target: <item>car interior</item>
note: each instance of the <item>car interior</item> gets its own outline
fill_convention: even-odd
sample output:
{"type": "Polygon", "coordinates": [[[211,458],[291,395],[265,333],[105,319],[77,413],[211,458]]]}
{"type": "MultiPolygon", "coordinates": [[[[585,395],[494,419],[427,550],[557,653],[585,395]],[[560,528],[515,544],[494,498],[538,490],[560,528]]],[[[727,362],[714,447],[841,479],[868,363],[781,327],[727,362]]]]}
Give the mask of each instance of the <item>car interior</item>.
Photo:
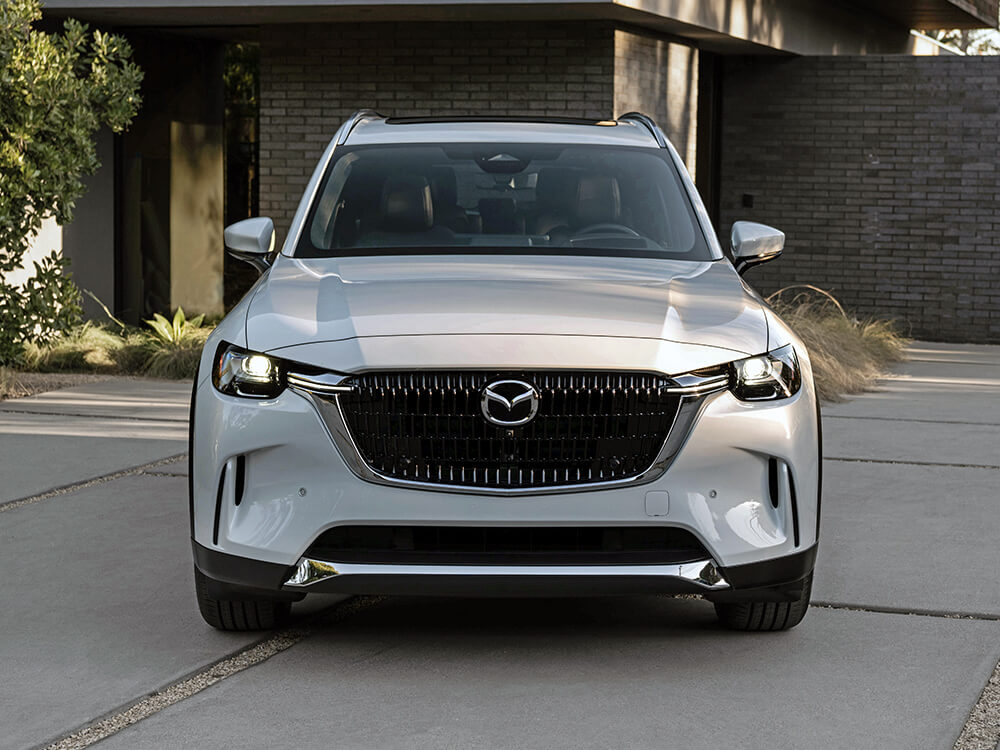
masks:
{"type": "Polygon", "coordinates": [[[317,250],[435,245],[597,247],[655,249],[688,252],[697,244],[693,218],[675,178],[657,157],[610,159],[607,153],[560,154],[558,158],[534,159],[503,153],[483,153],[448,159],[442,148],[389,149],[358,150],[334,166],[313,215],[310,237],[317,250]],[[653,162],[636,169],[636,161],[653,162]]]}

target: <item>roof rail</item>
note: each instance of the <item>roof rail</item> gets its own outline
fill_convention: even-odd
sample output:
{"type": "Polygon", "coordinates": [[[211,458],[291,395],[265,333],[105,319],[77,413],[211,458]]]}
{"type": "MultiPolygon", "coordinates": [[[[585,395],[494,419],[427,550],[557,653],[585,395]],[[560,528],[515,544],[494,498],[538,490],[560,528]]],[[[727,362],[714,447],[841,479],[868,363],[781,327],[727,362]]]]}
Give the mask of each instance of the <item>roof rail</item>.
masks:
{"type": "Polygon", "coordinates": [[[386,120],[386,124],[393,125],[447,123],[458,123],[462,122],[477,123],[489,123],[496,122],[560,124],[585,125],[616,125],[615,120],[561,116],[485,114],[481,115],[448,115],[426,116],[391,116],[386,120]]]}
{"type": "Polygon", "coordinates": [[[648,129],[658,144],[660,148],[667,148],[667,141],[662,131],[652,118],[640,112],[629,112],[619,117],[618,120],[630,120],[641,124],[648,129]]]}
{"type": "Polygon", "coordinates": [[[367,108],[356,111],[345,123],[342,127],[336,145],[343,145],[346,141],[353,130],[363,119],[370,118],[384,118],[385,116],[372,109],[367,108]]]}

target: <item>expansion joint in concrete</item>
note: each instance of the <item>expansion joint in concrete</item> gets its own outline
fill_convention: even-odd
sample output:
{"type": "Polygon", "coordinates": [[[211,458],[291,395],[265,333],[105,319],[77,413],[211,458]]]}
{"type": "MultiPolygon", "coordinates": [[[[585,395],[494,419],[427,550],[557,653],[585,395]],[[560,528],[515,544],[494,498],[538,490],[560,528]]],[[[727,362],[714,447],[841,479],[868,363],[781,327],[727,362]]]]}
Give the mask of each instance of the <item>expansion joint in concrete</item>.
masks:
{"type": "Polygon", "coordinates": [[[151,470],[174,463],[187,458],[187,453],[181,453],[151,462],[83,481],[65,485],[37,494],[0,503],[0,513],[35,503],[43,500],[99,485],[124,477],[145,474],[153,476],[167,475],[163,473],[155,473],[151,470]]]}
{"type": "Polygon", "coordinates": [[[313,633],[317,626],[333,624],[378,600],[374,598],[352,598],[343,600],[303,621],[298,627],[286,629],[265,637],[139,700],[122,706],[82,726],[53,742],[37,746],[32,750],[83,750],[171,706],[195,695],[225,679],[264,662],[291,647],[313,633]]]}

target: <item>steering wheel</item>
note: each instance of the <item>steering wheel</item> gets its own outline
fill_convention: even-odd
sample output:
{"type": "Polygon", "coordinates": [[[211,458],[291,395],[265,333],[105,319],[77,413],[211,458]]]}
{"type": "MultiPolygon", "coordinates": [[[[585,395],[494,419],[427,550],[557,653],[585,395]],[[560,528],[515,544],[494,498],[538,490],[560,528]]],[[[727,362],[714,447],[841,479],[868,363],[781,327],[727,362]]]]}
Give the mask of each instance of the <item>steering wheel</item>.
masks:
{"type": "Polygon", "coordinates": [[[597,223],[585,227],[574,232],[572,236],[577,237],[582,235],[608,233],[612,233],[625,234],[631,237],[638,238],[642,236],[630,227],[621,224],[613,223],[597,223]]]}

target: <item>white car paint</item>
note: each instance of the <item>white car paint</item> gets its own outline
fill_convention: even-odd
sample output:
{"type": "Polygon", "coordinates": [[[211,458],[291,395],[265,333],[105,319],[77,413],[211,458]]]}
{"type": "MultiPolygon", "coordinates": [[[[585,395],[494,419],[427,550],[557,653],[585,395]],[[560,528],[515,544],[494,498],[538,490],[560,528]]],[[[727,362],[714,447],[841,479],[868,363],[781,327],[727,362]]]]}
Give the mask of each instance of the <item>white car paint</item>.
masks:
{"type": "MultiPolygon", "coordinates": [[[[310,182],[283,249],[265,275],[209,337],[199,368],[192,434],[192,535],[197,548],[237,559],[295,567],[320,533],[339,525],[615,526],[665,525],[691,531],[721,569],[776,560],[814,548],[818,535],[820,475],[818,410],[808,355],[800,340],[742,279],[719,251],[714,232],[705,237],[718,259],[701,262],[585,256],[420,255],[295,258],[294,246],[325,166],[338,144],[352,137],[374,143],[402,132],[372,119],[368,128],[362,119],[354,137],[347,125],[338,132],[310,182]],[[662,475],[643,485],[511,497],[379,484],[360,479],[338,447],[310,397],[289,387],[273,399],[255,400],[220,394],[209,377],[223,342],[341,374],[386,370],[467,369],[597,369],[655,372],[673,376],[754,356],[792,343],[799,358],[803,386],[793,397],[767,402],[743,402],[726,389],[707,397],[679,452],[662,475]],[[237,504],[234,466],[238,455],[246,458],[246,485],[237,504]],[[778,461],[782,478],[776,500],[768,483],[769,461],[778,461]],[[668,496],[665,513],[647,511],[646,493],[668,496]],[[796,502],[786,477],[794,475],[796,502]]],[[[591,138],[592,126],[503,127],[503,138],[591,138]]],[[[480,141],[501,133],[495,125],[466,124],[451,129],[420,126],[425,134],[443,141],[457,137],[480,141]]],[[[656,140],[631,123],[617,133],[599,128],[601,139],[616,138],[658,149],[656,140]]],[[[685,172],[685,183],[703,230],[708,222],[700,199],[685,172]]],[[[515,576],[527,572],[506,566],[496,573],[515,576]]],[[[586,574],[597,579],[608,572],[594,568],[586,574]]]]}

